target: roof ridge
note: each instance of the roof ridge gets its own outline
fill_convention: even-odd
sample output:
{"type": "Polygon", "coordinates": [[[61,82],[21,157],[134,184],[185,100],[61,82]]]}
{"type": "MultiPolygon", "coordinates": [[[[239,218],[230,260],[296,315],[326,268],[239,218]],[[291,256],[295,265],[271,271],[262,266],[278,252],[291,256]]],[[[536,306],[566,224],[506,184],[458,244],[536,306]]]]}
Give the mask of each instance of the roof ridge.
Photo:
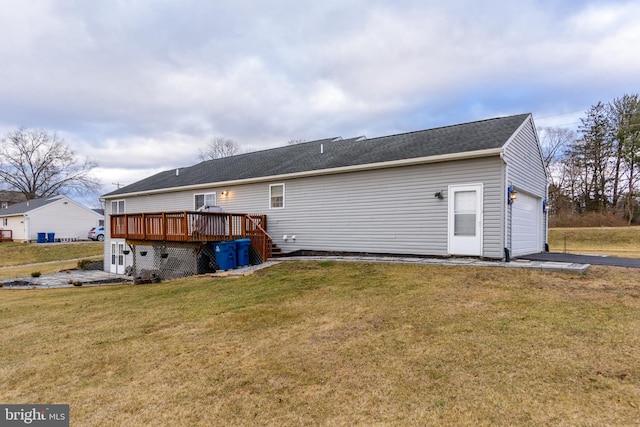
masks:
{"type": "Polygon", "coordinates": [[[485,122],[494,121],[530,115],[532,113],[524,113],[520,114],[510,115],[508,116],[496,117],[484,119],[461,123],[449,125],[440,126],[432,128],[417,130],[406,132],[401,132],[387,135],[368,138],[365,140],[370,141],[377,139],[388,138],[396,137],[403,135],[410,135],[418,133],[434,131],[438,130],[470,125],[477,124],[485,122]]]}

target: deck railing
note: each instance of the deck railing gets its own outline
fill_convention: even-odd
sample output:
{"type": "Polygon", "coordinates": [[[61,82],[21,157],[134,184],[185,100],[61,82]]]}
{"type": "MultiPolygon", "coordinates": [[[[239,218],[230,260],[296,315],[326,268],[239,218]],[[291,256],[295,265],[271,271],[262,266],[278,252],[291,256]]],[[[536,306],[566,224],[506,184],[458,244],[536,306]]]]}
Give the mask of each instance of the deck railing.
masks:
{"type": "Polygon", "coordinates": [[[0,242],[6,241],[9,242],[13,241],[12,236],[12,230],[0,230],[0,242]]]}
{"type": "Polygon", "coordinates": [[[131,241],[152,242],[212,242],[234,240],[241,238],[251,238],[252,248],[266,261],[271,255],[271,239],[266,230],[266,215],[256,215],[220,212],[206,212],[176,211],[174,212],[116,214],[110,216],[111,238],[123,238],[131,241]]]}

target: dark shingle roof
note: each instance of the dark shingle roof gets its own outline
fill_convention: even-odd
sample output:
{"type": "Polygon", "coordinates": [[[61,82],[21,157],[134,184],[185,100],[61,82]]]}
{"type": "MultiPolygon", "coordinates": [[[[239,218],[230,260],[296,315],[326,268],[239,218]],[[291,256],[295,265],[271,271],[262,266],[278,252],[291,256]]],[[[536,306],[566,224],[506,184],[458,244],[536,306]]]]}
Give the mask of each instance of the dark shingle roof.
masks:
{"type": "Polygon", "coordinates": [[[28,201],[11,205],[4,209],[0,209],[0,216],[6,216],[23,214],[54,202],[62,196],[55,196],[53,197],[28,200],[28,201]]]}
{"type": "Polygon", "coordinates": [[[527,118],[530,114],[523,114],[512,116],[492,119],[370,139],[353,138],[349,139],[331,138],[238,155],[230,157],[206,161],[190,167],[180,168],[178,176],[175,169],[165,171],[109,193],[105,197],[131,193],[195,185],[265,177],[354,166],[375,163],[452,154],[498,148],[502,147],[527,118]]]}

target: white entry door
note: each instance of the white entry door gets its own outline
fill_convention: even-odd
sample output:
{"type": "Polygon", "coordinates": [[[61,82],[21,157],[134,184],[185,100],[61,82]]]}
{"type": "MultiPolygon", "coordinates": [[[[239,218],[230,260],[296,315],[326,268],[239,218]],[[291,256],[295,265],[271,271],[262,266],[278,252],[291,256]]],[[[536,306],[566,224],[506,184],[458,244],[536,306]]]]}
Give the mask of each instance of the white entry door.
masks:
{"type": "Polygon", "coordinates": [[[448,253],[451,255],[459,255],[482,256],[483,194],[483,184],[473,184],[471,185],[463,185],[449,186],[448,196],[449,201],[448,212],[449,210],[448,231],[448,253]]]}
{"type": "Polygon", "coordinates": [[[124,253],[125,247],[125,242],[123,241],[111,240],[110,259],[111,259],[110,266],[110,273],[123,274],[125,273],[125,257],[124,253]]]}

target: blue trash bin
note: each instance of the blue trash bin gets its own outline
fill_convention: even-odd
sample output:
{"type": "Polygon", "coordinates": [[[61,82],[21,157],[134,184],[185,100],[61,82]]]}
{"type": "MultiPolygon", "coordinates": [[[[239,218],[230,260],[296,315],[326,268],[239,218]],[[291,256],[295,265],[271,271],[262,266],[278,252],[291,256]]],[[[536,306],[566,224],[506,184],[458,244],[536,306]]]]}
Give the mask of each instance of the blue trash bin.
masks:
{"type": "Polygon", "coordinates": [[[244,266],[248,266],[250,262],[249,259],[249,249],[251,245],[251,239],[246,238],[236,240],[237,252],[237,266],[240,267],[244,266]]]}
{"type": "Polygon", "coordinates": [[[44,233],[37,233],[37,243],[46,243],[46,233],[42,232],[44,233]]]}
{"type": "Polygon", "coordinates": [[[55,241],[55,234],[54,232],[51,232],[47,233],[47,239],[48,243],[54,243],[55,241]]]}
{"type": "Polygon", "coordinates": [[[216,261],[220,270],[227,270],[236,268],[237,264],[236,257],[236,245],[235,241],[225,241],[223,242],[218,242],[213,244],[216,261]]]}

